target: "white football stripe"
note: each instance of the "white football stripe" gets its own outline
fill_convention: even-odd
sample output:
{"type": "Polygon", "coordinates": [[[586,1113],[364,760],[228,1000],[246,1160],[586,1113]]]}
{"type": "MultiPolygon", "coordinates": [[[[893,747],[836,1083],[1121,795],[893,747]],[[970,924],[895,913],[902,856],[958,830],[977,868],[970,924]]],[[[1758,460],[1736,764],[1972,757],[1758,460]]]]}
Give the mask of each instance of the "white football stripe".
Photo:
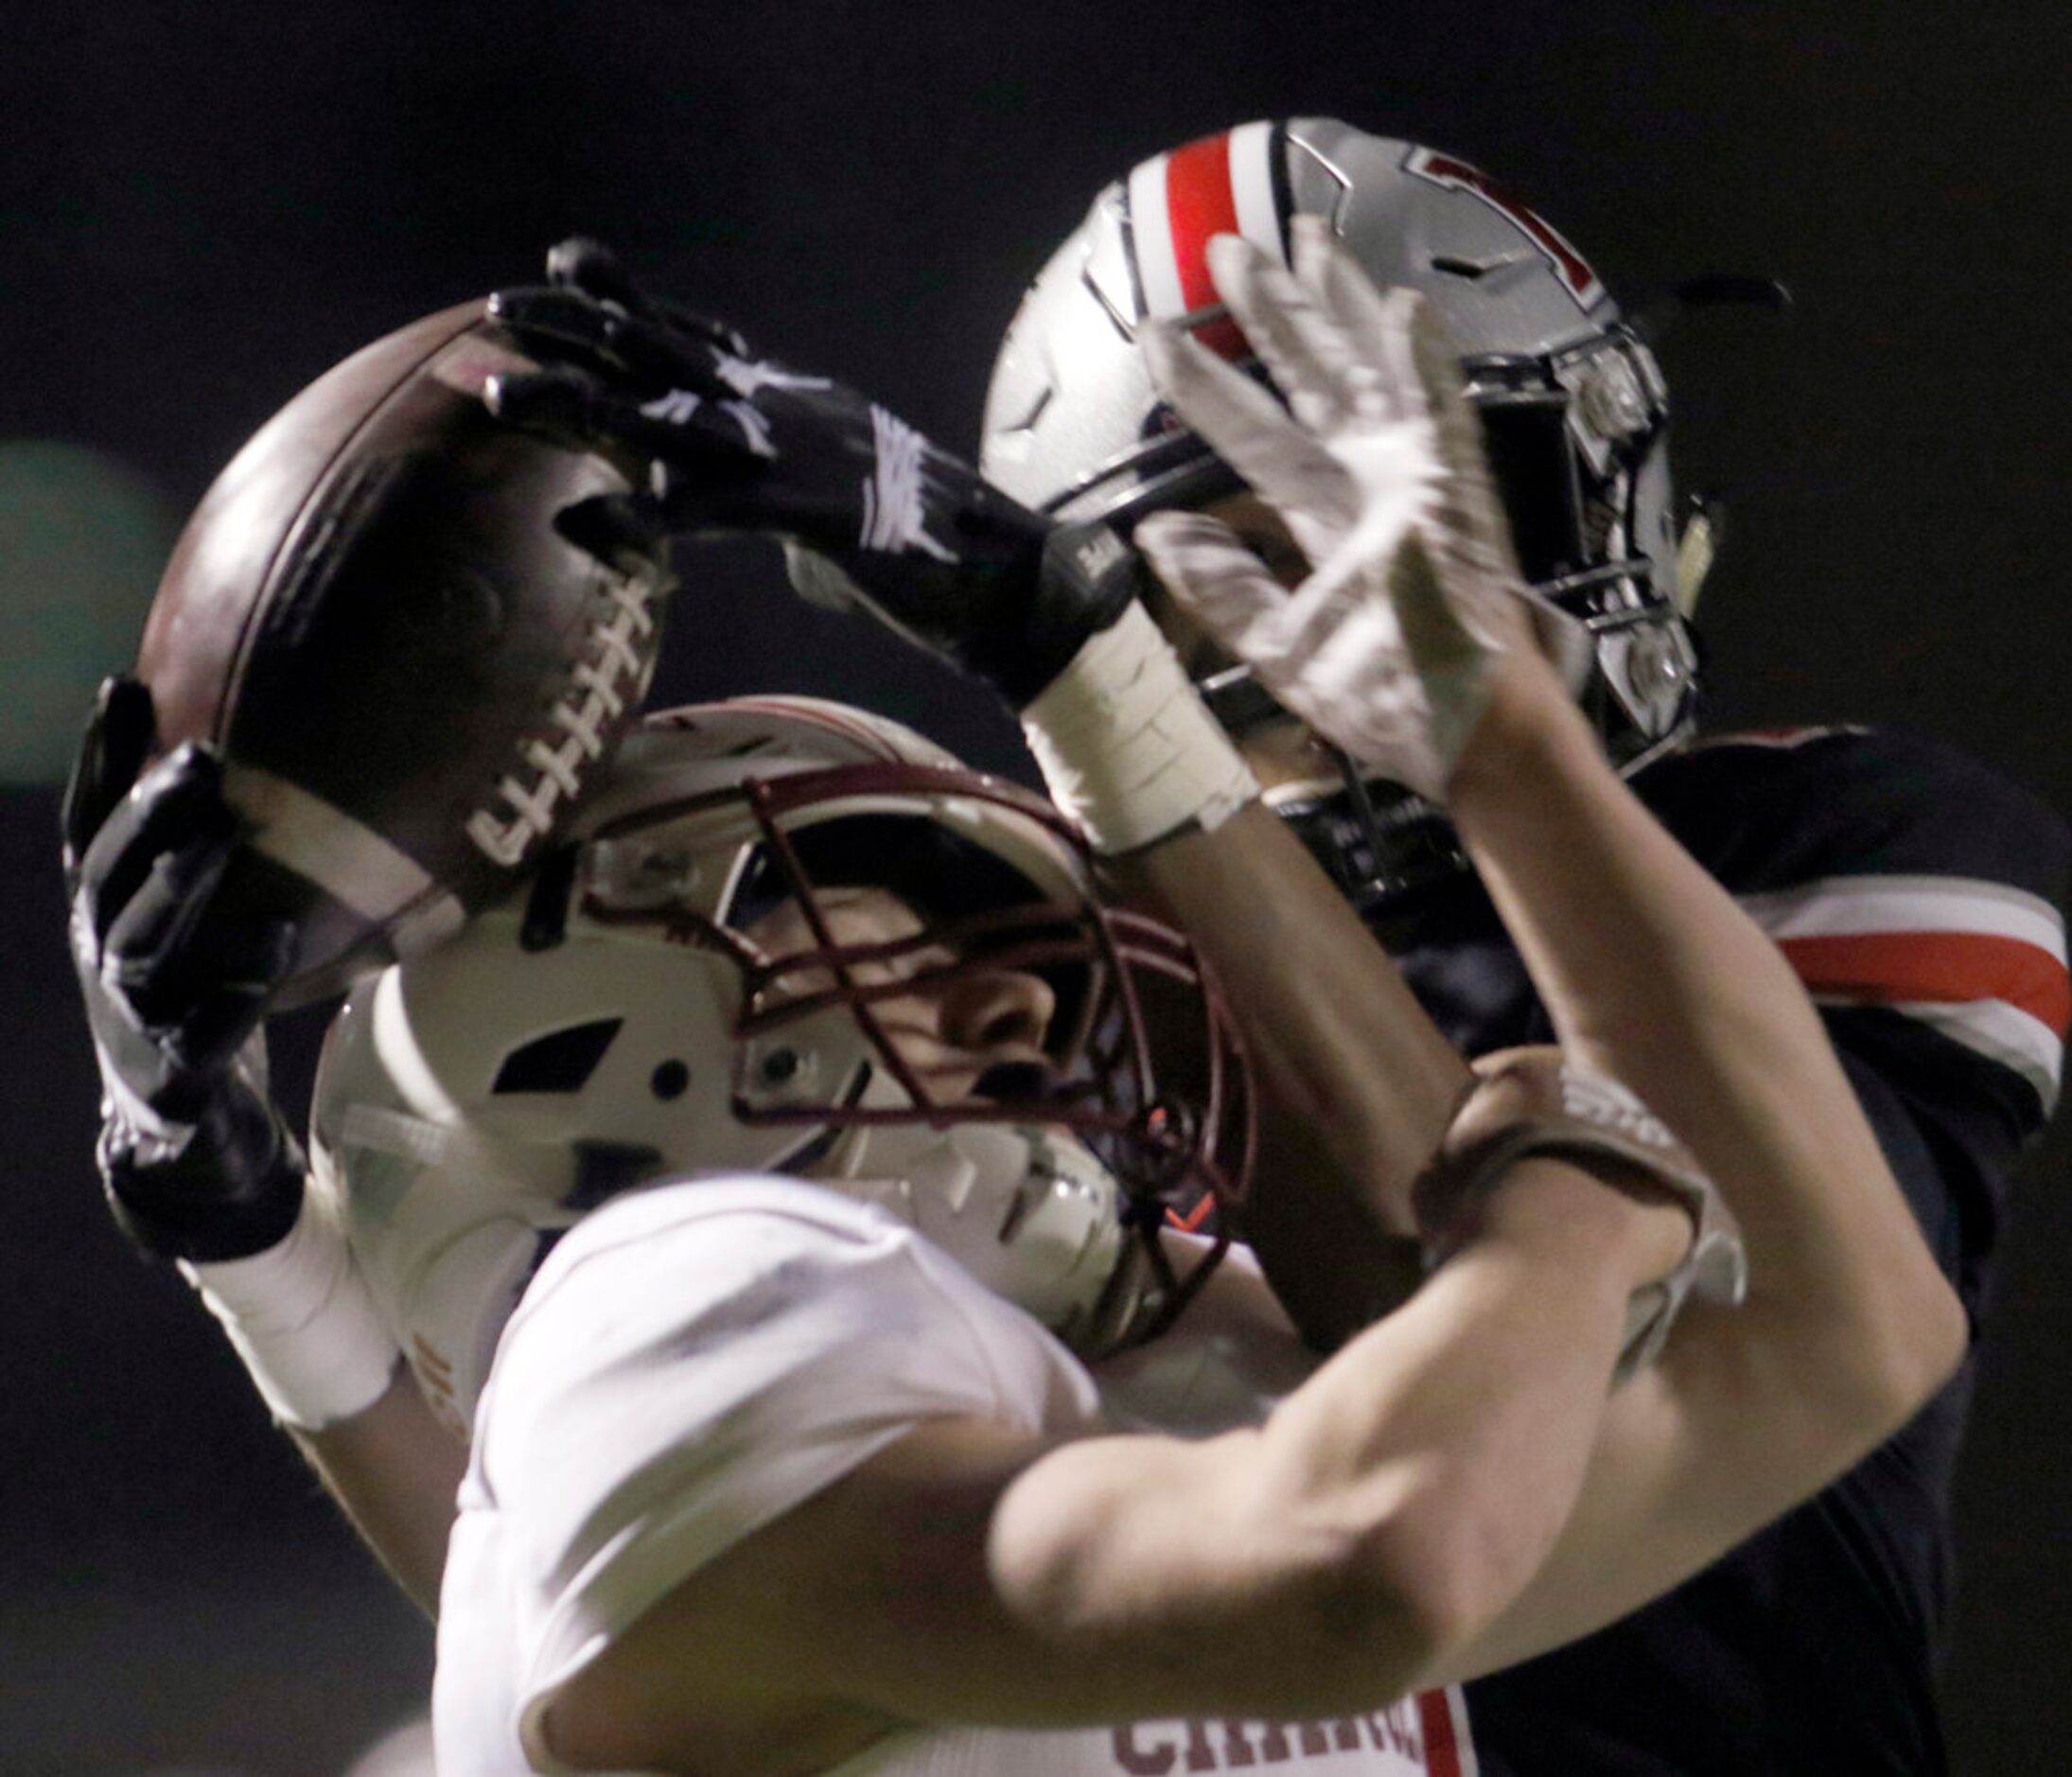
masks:
{"type": "Polygon", "coordinates": [[[393,924],[387,935],[388,946],[397,959],[404,959],[430,948],[457,934],[466,924],[466,914],[457,896],[443,892],[412,908],[393,924]]]}
{"type": "MultiPolygon", "coordinates": [[[[2022,1076],[2037,1090],[2046,1117],[2054,1111],[2059,1094],[2064,1047],[2055,1033],[2041,1021],[2000,1000],[1965,1002],[1888,1002],[1886,1009],[1912,1017],[1953,1040],[2022,1076]]],[[[1813,994],[1816,1004],[1836,1006],[1857,1005],[1865,1003],[1845,995],[1813,994]]]]}
{"type": "Polygon", "coordinates": [[[471,400],[481,399],[486,380],[492,376],[537,368],[536,361],[479,334],[465,333],[440,351],[430,365],[432,378],[471,400]]]}
{"type": "Polygon", "coordinates": [[[2004,937],[2032,944],[2062,963],[2066,957],[2063,917],[2045,900],[2004,885],[1955,877],[1913,875],[1865,875],[1818,879],[1796,888],[1737,897],[1744,908],[1772,939],[1913,932],[1953,932],[2004,937]]]}
{"type": "Polygon", "coordinates": [[[436,888],[432,878],[417,863],[373,830],[326,801],[271,772],[232,762],[224,765],[223,787],[226,800],[254,824],[252,848],[314,883],[343,905],[372,923],[383,923],[436,888]]]}
{"type": "Polygon", "coordinates": [[[1275,207],[1271,165],[1273,124],[1263,121],[1244,124],[1230,132],[1228,141],[1229,174],[1238,231],[1248,240],[1282,262],[1286,261],[1279,217],[1275,207]]]}
{"type": "Polygon", "coordinates": [[[1178,317],[1186,311],[1171,228],[1166,178],[1170,155],[1160,155],[1138,165],[1130,174],[1128,195],[1130,222],[1147,315],[1165,318],[1178,317]]]}

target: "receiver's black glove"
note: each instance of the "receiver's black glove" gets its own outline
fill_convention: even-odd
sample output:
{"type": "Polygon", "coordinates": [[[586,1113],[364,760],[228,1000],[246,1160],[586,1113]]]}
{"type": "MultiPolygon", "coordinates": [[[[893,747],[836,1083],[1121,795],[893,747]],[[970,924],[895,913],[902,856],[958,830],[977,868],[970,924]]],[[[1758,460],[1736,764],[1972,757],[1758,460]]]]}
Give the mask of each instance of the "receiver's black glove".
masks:
{"type": "Polygon", "coordinates": [[[639,290],[606,249],[573,239],[550,253],[547,286],[499,291],[491,308],[544,366],[493,378],[485,396],[498,415],[572,445],[615,456],[651,487],[653,499],[581,515],[571,534],[589,544],[580,525],[634,534],[766,533],[785,540],[797,589],[815,603],[864,607],[891,627],[992,685],[1018,710],[1049,684],[1090,635],[1113,624],[1138,588],[1135,556],[1104,526],[1060,525],[1012,501],[888,411],[841,383],[757,357],[736,331],[639,290]]]}
{"type": "Polygon", "coordinates": [[[219,762],[203,747],[186,745],[144,769],[154,745],[149,691],[132,679],[110,678],[100,689],[65,791],[61,818],[70,941],[104,1088],[97,1162],[116,1222],[138,1246],[154,1255],[205,1261],[240,1258],[268,1249],[290,1232],[301,1205],[305,1169],[300,1147],[266,1094],[263,1043],[256,1038],[269,995],[289,965],[292,936],[283,924],[238,930],[211,916],[212,897],[237,835],[237,820],[221,797],[219,762]]]}

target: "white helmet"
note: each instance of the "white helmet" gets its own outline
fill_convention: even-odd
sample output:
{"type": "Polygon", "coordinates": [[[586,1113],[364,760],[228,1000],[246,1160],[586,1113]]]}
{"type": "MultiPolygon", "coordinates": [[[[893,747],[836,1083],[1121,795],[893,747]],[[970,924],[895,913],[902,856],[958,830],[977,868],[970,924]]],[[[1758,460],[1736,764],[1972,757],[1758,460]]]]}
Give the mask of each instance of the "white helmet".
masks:
{"type": "Polygon", "coordinates": [[[1083,1351],[1106,1349],[1163,1327],[1199,1281],[1169,1270],[1155,1232],[1168,1215],[1242,1194],[1251,1155],[1244,1063],[1215,994],[1178,933],[1101,905],[1072,830],[1039,798],[975,773],[897,723],[819,700],[768,696],[651,715],[586,804],[575,840],[451,942],[363,983],[339,1015],[319,1070],[311,1148],[317,1178],[342,1200],[357,1255],[432,1405],[465,1433],[500,1329],[548,1244],[595,1205],[631,1187],[694,1172],[788,1171],[887,1206],[1083,1351]],[[1001,1071],[955,1100],[938,1100],[886,1034],[873,1002],[1004,971],[1042,975],[1058,1001],[1043,1045],[1050,1065],[1001,1071]],[[889,888],[920,915],[921,931],[892,942],[835,942],[822,908],[825,889],[856,883],[889,888]],[[803,913],[813,948],[766,956],[742,928],[786,901],[803,913]],[[1163,1071],[1152,1070],[1146,1027],[1159,1029],[1163,1071]]]}
{"type": "MultiPolygon", "coordinates": [[[[1068,519],[1104,519],[1125,529],[1149,510],[1200,504],[1237,489],[1237,477],[1174,419],[1152,386],[1136,342],[1145,318],[1186,319],[1203,343],[1237,358],[1244,343],[1215,297],[1204,249],[1215,233],[1236,232],[1286,261],[1292,215],[1325,216],[1376,284],[1419,290],[1459,347],[1527,579],[1589,625],[1596,640],[1596,669],[1583,697],[1615,761],[1631,769],[1687,734],[1694,715],[1695,650],[1686,625],[1707,556],[1702,525],[1681,561],[1666,455],[1667,392],[1653,356],[1583,257],[1559,233],[1472,165],[1429,148],[1367,134],[1333,119],[1301,118],[1244,125],[1150,158],[1105,190],[1035,280],[1010,327],[994,367],[983,421],[982,462],[986,476],[1021,501],[1068,519]]],[[[1203,686],[1213,707],[1234,730],[1277,711],[1240,667],[1203,686]]]]}

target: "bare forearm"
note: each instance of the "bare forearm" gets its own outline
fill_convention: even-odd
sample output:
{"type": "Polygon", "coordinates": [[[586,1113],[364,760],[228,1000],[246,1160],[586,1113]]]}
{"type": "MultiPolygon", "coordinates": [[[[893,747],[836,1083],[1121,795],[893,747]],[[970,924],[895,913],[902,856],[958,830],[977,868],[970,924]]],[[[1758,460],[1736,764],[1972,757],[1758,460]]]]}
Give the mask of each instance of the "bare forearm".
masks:
{"type": "Polygon", "coordinates": [[[1143,853],[1128,866],[1129,885],[1184,927],[1218,975],[1248,1041],[1263,1100],[1259,1180],[1245,1231],[1308,1339],[1328,1348],[1401,1298],[1416,1276],[1408,1188],[1437,1144],[1467,1079],[1465,1064],[1418,1006],[1395,965],[1276,816],[1255,803],[1210,835],[1193,833],[1143,853]]]}
{"type": "Polygon", "coordinates": [[[1280,1406],[1261,1430],[1168,1453],[1161,1486],[1144,1488],[1145,1439],[1097,1440],[1059,1450],[1031,1469],[1005,1501],[994,1542],[1011,1595],[1036,1620],[1100,1645],[1104,1624],[1147,1663],[1170,1658],[1163,1683],[1199,1685],[1201,1694],[1162,1695],[1157,1705],[1316,1714],[1374,1703],[1395,1672],[1405,1685],[1486,1627],[1527,1581],[1555,1539],[1580,1487],[1605,1405],[1629,1289],[1661,1270],[1686,1233],[1680,1212],[1637,1207],[1560,1161],[1532,1158],[1490,1199],[1473,1238],[1407,1306],[1353,1340],[1280,1406]],[[1229,1559],[1203,1569],[1202,1547],[1226,1548],[1229,1559]],[[1240,1637],[1213,1631],[1235,1621],[1248,1626],[1240,1637]]]}
{"type": "Polygon", "coordinates": [[[1720,887],[1659,827],[1603,761],[1591,735],[1572,707],[1527,697],[1501,709],[1470,748],[1452,789],[1459,828],[1572,1057],[1627,1082],[1675,1127],[1725,1190],[1743,1223],[1750,1260],[1751,1307],[1843,1320],[1863,1330],[1898,1313],[1914,1320],[1913,1344],[1934,1364],[1948,1297],[1811,1003],[1782,956],[1720,887]]]}
{"type": "Polygon", "coordinates": [[[1414,1497],[1394,1515],[1389,1532],[1432,1572],[1456,1605],[1453,1627],[1485,1620],[1535,1572],[1566,1518],[1584,1476],[1624,1330],[1627,1293],[1666,1268],[1686,1235],[1678,1211],[1637,1207],[1572,1165],[1541,1158],[1523,1160],[1481,1205],[1478,1229],[1461,1253],[1437,1270],[1412,1302],[1351,1345],[1275,1414],[1266,1434],[1317,1473],[1358,1494],[1362,1477],[1409,1470],[1420,1480],[1414,1497]]]}
{"type": "Polygon", "coordinates": [[[407,1370],[400,1370],[386,1393],[366,1411],[314,1432],[296,1432],[297,1444],[360,1535],[399,1586],[429,1615],[435,1615],[448,1539],[455,1513],[455,1499],[466,1460],[466,1449],[433,1416],[407,1370]]]}

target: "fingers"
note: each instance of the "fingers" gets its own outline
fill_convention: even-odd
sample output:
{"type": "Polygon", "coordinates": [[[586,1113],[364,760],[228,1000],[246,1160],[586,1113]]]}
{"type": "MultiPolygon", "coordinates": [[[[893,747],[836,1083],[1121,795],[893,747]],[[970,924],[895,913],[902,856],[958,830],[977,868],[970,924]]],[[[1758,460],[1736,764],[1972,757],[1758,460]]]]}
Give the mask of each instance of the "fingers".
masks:
{"type": "MultiPolygon", "coordinates": [[[[1489,467],[1482,418],[1467,395],[1466,378],[1457,348],[1430,305],[1417,299],[1401,314],[1401,338],[1443,468],[1439,520],[1453,542],[1453,552],[1480,583],[1518,590],[1522,584],[1510,525],[1489,467]]],[[[1554,637],[1560,648],[1550,647],[1550,656],[1560,662],[1572,651],[1566,640],[1554,637]]]]}
{"type": "Polygon", "coordinates": [[[668,563],[671,529],[657,501],[645,495],[594,495],[558,510],[553,519],[553,529],[567,541],[619,573],[653,573],[658,565],[668,563]]]}
{"type": "Polygon", "coordinates": [[[553,365],[571,365],[607,378],[623,378],[653,389],[691,389],[708,396],[729,392],[719,374],[719,343],[703,334],[677,336],[664,321],[635,313],[574,289],[533,288],[497,291],[489,300],[489,312],[536,355],[553,365]]]}
{"type": "Polygon", "coordinates": [[[1336,233],[1326,219],[1304,212],[1290,219],[1290,262],[1296,280],[1329,307],[1332,299],[1329,285],[1330,261],[1337,250],[1336,233]]]}
{"type": "Polygon", "coordinates": [[[603,406],[609,398],[595,378],[564,365],[537,371],[497,373],[484,380],[483,401],[495,417],[578,449],[590,449],[608,435],[603,420],[603,406]]]}
{"type": "Polygon", "coordinates": [[[1415,310],[1431,311],[1418,293],[1406,288],[1378,289],[1325,218],[1305,214],[1292,219],[1292,254],[1297,276],[1340,330],[1354,360],[1383,372],[1385,403],[1396,413],[1423,413],[1427,404],[1416,397],[1416,368],[1409,339],[1415,310]]]}
{"type": "Polygon", "coordinates": [[[104,943],[114,923],[149,876],[160,856],[194,842],[227,839],[236,832],[236,818],[222,799],[220,765],[212,751],[190,742],[156,763],[109,816],[81,859],[79,891],[94,938],[104,943]]]}
{"type": "Polygon", "coordinates": [[[553,361],[572,361],[609,371],[623,372],[629,368],[623,348],[629,318],[622,310],[576,291],[557,288],[528,288],[496,290],[488,300],[488,313],[542,356],[553,361]]]}
{"type": "Polygon", "coordinates": [[[199,833],[152,856],[139,883],[111,918],[102,941],[102,979],[126,999],[148,1027],[167,1021],[167,976],[180,973],[173,959],[180,956],[209,907],[227,866],[235,841],[228,834],[199,833]]]}
{"type": "Polygon", "coordinates": [[[613,305],[629,315],[666,325],[737,357],[748,353],[748,343],[739,332],[726,323],[643,290],[624,268],[617,254],[602,243],[586,237],[571,237],[551,248],[546,261],[549,285],[562,290],[573,290],[599,303],[613,305]]]}
{"type": "Polygon", "coordinates": [[[1289,403],[1290,410],[1304,427],[1325,437],[1352,426],[1377,424],[1394,416],[1385,400],[1385,387],[1338,322],[1298,278],[1251,242],[1237,235],[1212,238],[1205,254],[1217,290],[1289,403]]]}
{"type": "Polygon", "coordinates": [[[1152,381],[1178,416],[1263,498],[1293,524],[1299,518],[1341,530],[1352,523],[1358,512],[1357,491],[1343,466],[1286,413],[1269,392],[1180,330],[1156,323],[1147,325],[1139,338],[1152,381]]]}
{"type": "Polygon", "coordinates": [[[573,365],[556,364],[539,370],[500,373],[485,380],[483,398],[492,414],[571,448],[632,458],[641,464],[659,457],[702,469],[720,469],[767,455],[766,441],[733,397],[718,400],[677,387],[643,401],[623,392],[612,382],[573,365]]]}
{"type": "Polygon", "coordinates": [[[1222,523],[1203,514],[1176,511],[1150,515],[1137,525],[1133,538],[1174,599],[1203,625],[1228,654],[1255,667],[1271,666],[1279,654],[1277,632],[1289,596],[1256,556],[1222,523]]]}
{"type": "Polygon", "coordinates": [[[1412,296],[1399,325],[1409,361],[1438,435],[1441,451],[1450,470],[1456,473],[1466,471],[1484,481],[1488,480],[1481,420],[1467,396],[1466,378],[1457,349],[1431,305],[1412,296]]]}
{"type": "Polygon", "coordinates": [[[624,376],[661,389],[689,389],[716,399],[730,392],[725,376],[730,362],[748,356],[746,341],[727,324],[641,290],[611,251],[594,240],[572,237],[549,251],[547,286],[500,290],[490,298],[488,310],[545,359],[571,362],[609,376],[624,376]]]}
{"type": "Polygon", "coordinates": [[[628,312],[643,312],[646,301],[612,250],[591,238],[577,236],[564,238],[550,248],[545,265],[549,284],[558,289],[573,290],[601,302],[615,303],[628,312]]]}
{"type": "Polygon", "coordinates": [[[293,927],[279,920],[225,921],[218,911],[219,894],[240,836],[239,820],[222,799],[220,763],[205,748],[189,744],[157,763],[105,822],[81,863],[74,938],[91,1005],[97,992],[118,1020],[150,1034],[150,1040],[176,1069],[216,1067],[250,1034],[292,961],[293,927]]]}
{"type": "Polygon", "coordinates": [[[736,358],[751,356],[751,349],[746,337],[727,323],[665,297],[652,297],[650,301],[653,311],[679,332],[697,335],[715,350],[736,358]]]}
{"type": "MultiPolygon", "coordinates": [[[[232,1063],[260,1026],[273,994],[292,967],[295,933],[286,922],[267,922],[239,931],[236,940],[212,947],[204,956],[185,949],[168,953],[164,994],[174,1015],[162,1040],[167,1053],[176,1067],[211,1078],[232,1063]]],[[[153,1008],[140,1001],[137,1012],[149,1019],[153,1008]]]]}
{"type": "MultiPolygon", "coordinates": [[[[114,914],[98,950],[95,974],[115,1015],[144,1036],[170,1068],[169,1077],[211,1075],[224,1065],[257,1028],[274,993],[293,966],[295,929],[285,920],[226,917],[219,894],[238,846],[232,836],[202,833],[152,857],[136,888],[114,914]]],[[[159,1095],[139,1080],[132,1085],[152,1102],[159,1095]]]]}
{"type": "Polygon", "coordinates": [[[76,877],[79,864],[97,834],[135,783],[155,746],[155,716],[149,688],[128,676],[110,676],[99,685],[60,804],[63,865],[68,878],[76,877]]]}

